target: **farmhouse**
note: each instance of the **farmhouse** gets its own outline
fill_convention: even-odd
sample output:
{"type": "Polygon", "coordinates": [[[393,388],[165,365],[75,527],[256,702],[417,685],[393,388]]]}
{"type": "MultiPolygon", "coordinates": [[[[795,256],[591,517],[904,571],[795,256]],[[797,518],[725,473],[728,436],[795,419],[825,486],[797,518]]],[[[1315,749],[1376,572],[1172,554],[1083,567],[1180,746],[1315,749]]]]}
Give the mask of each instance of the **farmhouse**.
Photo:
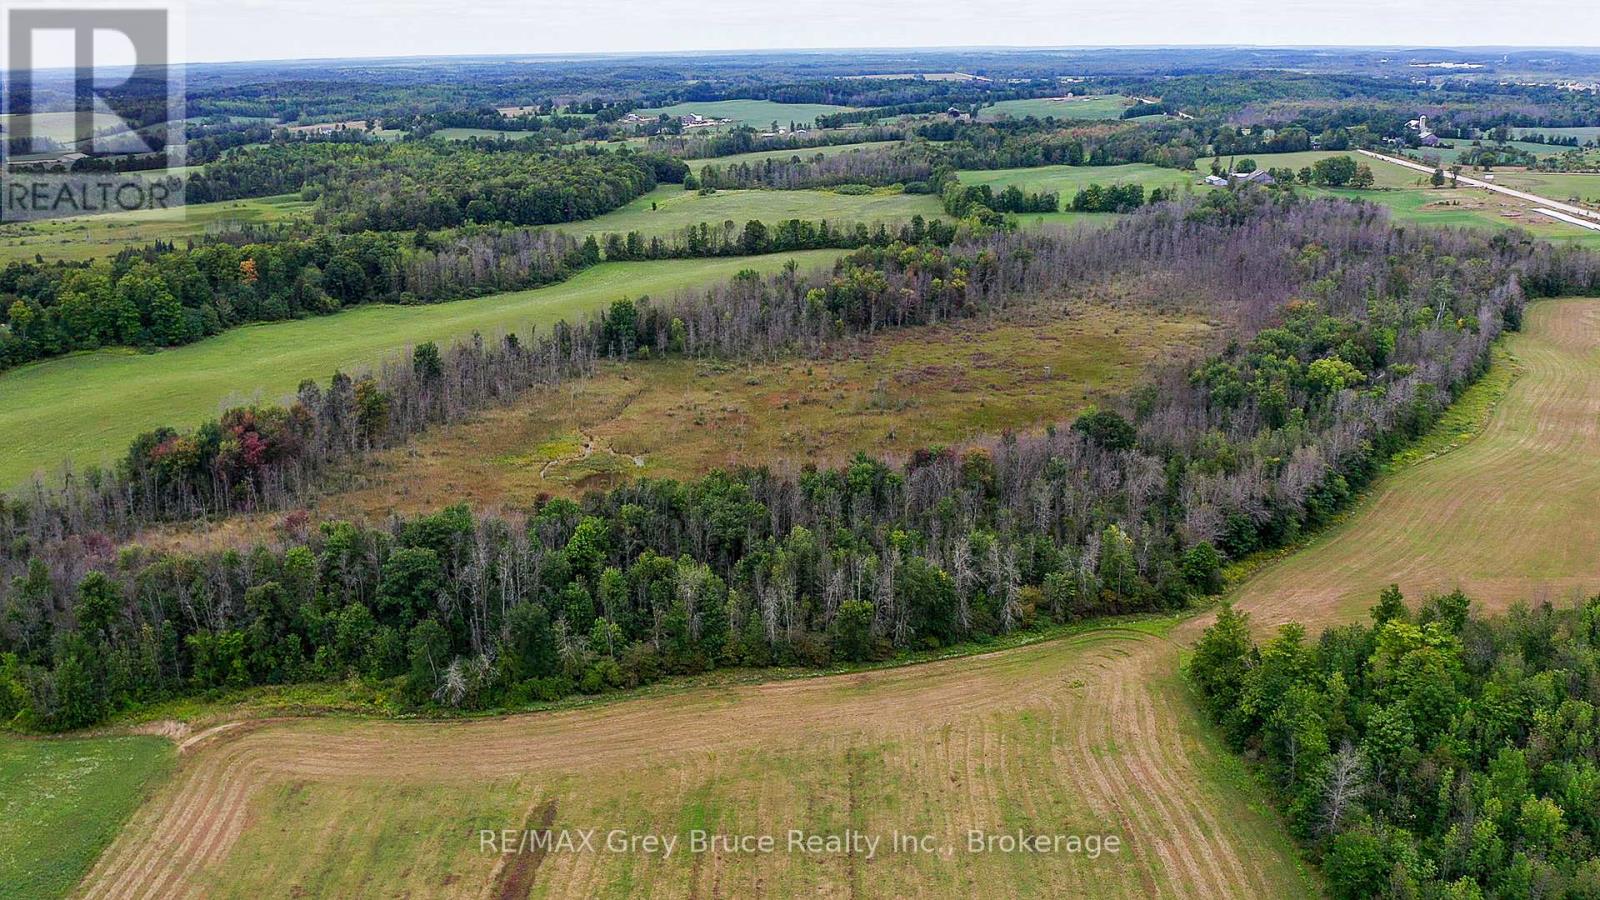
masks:
{"type": "Polygon", "coordinates": [[[1229,177],[1233,183],[1244,184],[1253,184],[1267,186],[1275,184],[1275,178],[1265,170],[1258,169],[1247,173],[1238,172],[1230,173],[1229,177]]]}
{"type": "Polygon", "coordinates": [[[1215,187],[1226,187],[1229,183],[1227,179],[1217,175],[1209,175],[1204,178],[1204,184],[1215,187]]]}

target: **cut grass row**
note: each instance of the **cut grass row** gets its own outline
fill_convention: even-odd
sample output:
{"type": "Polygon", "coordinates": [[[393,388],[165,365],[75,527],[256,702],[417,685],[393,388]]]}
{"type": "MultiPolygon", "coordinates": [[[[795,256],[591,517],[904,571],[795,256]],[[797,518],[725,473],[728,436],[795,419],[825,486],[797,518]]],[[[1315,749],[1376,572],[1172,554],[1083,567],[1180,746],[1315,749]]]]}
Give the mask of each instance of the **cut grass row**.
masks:
{"type": "Polygon", "coordinates": [[[294,391],[302,379],[326,380],[336,369],[353,370],[374,365],[386,357],[422,341],[445,341],[477,331],[489,335],[578,318],[623,296],[663,295],[724,280],[744,268],[773,272],[792,258],[805,268],[830,263],[838,252],[817,251],[764,257],[602,264],[556,286],[427,306],[368,305],[332,316],[238,328],[198,343],[149,354],[126,351],[98,351],[39,362],[0,375],[0,434],[5,436],[6,452],[0,455],[0,485],[13,485],[38,471],[53,472],[65,457],[79,466],[111,459],[138,433],[160,425],[193,426],[228,405],[257,397],[273,401],[294,391]]]}

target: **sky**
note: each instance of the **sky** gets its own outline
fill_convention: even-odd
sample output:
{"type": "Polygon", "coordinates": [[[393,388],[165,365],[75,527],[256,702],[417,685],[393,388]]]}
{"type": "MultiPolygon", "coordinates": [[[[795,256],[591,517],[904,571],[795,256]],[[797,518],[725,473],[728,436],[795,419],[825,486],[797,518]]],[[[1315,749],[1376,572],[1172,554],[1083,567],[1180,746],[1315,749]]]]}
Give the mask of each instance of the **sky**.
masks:
{"type": "MultiPolygon", "coordinates": [[[[1010,0],[923,0],[895,3],[882,0],[559,0],[480,0],[465,3],[398,0],[172,0],[183,11],[185,58],[192,62],[432,55],[840,48],[1196,45],[1511,46],[1600,46],[1600,4],[1592,0],[1462,0],[1449,5],[1404,3],[1393,0],[1010,0]]],[[[97,1],[43,0],[42,5],[87,6],[97,1]]]]}
{"type": "Polygon", "coordinates": [[[193,61],[241,59],[443,54],[959,46],[1104,46],[1170,44],[1501,46],[1600,46],[1600,4],[1590,0],[1461,0],[1447,5],[1368,0],[926,0],[894,3],[881,0],[560,0],[483,0],[449,3],[420,0],[189,0],[189,53],[193,61]]]}

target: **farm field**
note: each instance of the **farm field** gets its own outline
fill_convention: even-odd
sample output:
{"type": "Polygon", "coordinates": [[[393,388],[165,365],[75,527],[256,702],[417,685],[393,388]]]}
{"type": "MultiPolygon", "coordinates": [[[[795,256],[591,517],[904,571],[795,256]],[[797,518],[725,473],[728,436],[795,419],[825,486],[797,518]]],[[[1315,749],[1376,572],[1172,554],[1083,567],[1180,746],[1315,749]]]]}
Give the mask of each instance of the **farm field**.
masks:
{"type": "Polygon", "coordinates": [[[799,125],[809,125],[820,115],[849,111],[850,107],[821,104],[793,104],[762,100],[724,100],[716,101],[680,103],[664,107],[635,110],[642,117],[653,117],[665,114],[671,117],[681,117],[692,113],[707,118],[733,120],[735,124],[764,130],[776,121],[785,129],[791,121],[799,125]]]}
{"type": "Polygon", "coordinates": [[[708,223],[719,229],[725,221],[733,221],[738,229],[751,220],[761,220],[769,224],[789,219],[827,220],[833,223],[902,223],[919,214],[926,219],[945,217],[939,200],[933,196],[884,191],[861,195],[847,195],[821,190],[721,190],[709,195],[684,190],[680,184],[663,185],[616,210],[596,218],[554,227],[579,236],[638,231],[647,236],[671,234],[685,227],[708,223]]]}
{"type": "Polygon", "coordinates": [[[1316,623],[1348,620],[1363,614],[1383,586],[1394,581],[1412,599],[1459,587],[1486,606],[1501,607],[1518,600],[1562,602],[1578,594],[1591,595],[1600,579],[1600,563],[1592,549],[1600,544],[1600,403],[1600,300],[1539,301],[1528,308],[1524,332],[1509,336],[1505,348],[1521,371],[1488,418],[1481,435],[1450,453],[1416,464],[1400,476],[1384,480],[1356,515],[1318,538],[1311,546],[1245,584],[1238,600],[1262,628],[1291,619],[1316,623]]]}
{"type": "Polygon", "coordinates": [[[874,141],[797,149],[761,151],[719,157],[685,160],[695,172],[708,165],[723,167],[740,164],[752,164],[771,159],[786,161],[794,157],[810,159],[819,155],[830,156],[862,150],[879,150],[893,146],[900,142],[892,141],[874,141]]]}
{"type": "Polygon", "coordinates": [[[637,476],[687,478],[740,463],[773,465],[778,471],[796,471],[805,464],[841,465],[863,447],[901,456],[928,446],[961,444],[983,434],[1030,430],[1071,418],[1099,397],[1128,388],[1154,358],[1198,349],[1211,329],[1196,319],[1082,303],[1048,316],[1018,314],[996,322],[965,322],[888,334],[846,345],[833,359],[745,365],[669,360],[606,366],[596,378],[528,395],[512,406],[487,412],[470,422],[434,430],[406,449],[382,454],[371,465],[365,486],[324,500],[322,512],[380,520],[394,510],[418,511],[465,500],[476,507],[530,502],[541,493],[572,496],[637,476]]]}
{"type": "Polygon", "coordinates": [[[463,127],[450,127],[439,129],[432,133],[431,137],[442,140],[452,141],[466,140],[472,138],[488,138],[509,140],[513,141],[529,137],[536,136],[539,132],[463,127]]]}
{"type": "Polygon", "coordinates": [[[990,121],[1005,117],[1018,119],[1030,116],[1041,119],[1048,117],[1064,120],[1115,120],[1120,118],[1123,111],[1134,104],[1130,98],[1116,95],[1103,95],[1066,99],[1038,98],[1000,101],[979,111],[979,120],[990,121]]]}
{"type": "Polygon", "coordinates": [[[74,887],[144,797],[146,791],[169,771],[175,760],[173,745],[166,739],[142,736],[53,740],[29,740],[0,735],[0,898],[21,900],[65,895],[74,887]]]}
{"type": "Polygon", "coordinates": [[[1190,186],[1197,186],[1201,176],[1194,172],[1135,163],[1115,166],[1070,166],[1062,165],[992,170],[963,170],[956,173],[963,185],[989,185],[997,191],[1013,184],[1026,192],[1052,191],[1059,194],[1065,205],[1075,193],[1091,184],[1141,184],[1148,188],[1185,189],[1190,186]]]}
{"type": "Polygon", "coordinates": [[[32,260],[39,254],[50,260],[76,261],[114,255],[123,248],[149,245],[157,240],[180,242],[187,238],[197,238],[209,232],[236,228],[245,224],[268,224],[309,214],[314,204],[301,200],[297,194],[254,199],[203,204],[167,210],[110,213],[45,221],[0,224],[0,265],[16,260],[32,260]]]}
{"type": "Polygon", "coordinates": [[[42,361],[0,375],[0,432],[8,435],[8,452],[0,462],[0,485],[14,485],[40,470],[52,471],[66,457],[80,467],[114,458],[137,433],[162,425],[193,425],[228,404],[256,397],[275,399],[292,392],[303,378],[325,381],[337,369],[361,369],[418,342],[463,336],[475,331],[491,334],[574,318],[624,296],[659,295],[723,280],[744,268],[774,271],[793,258],[804,267],[827,264],[839,255],[830,250],[752,258],[607,263],[586,271],[564,283],[538,289],[425,306],[370,305],[324,317],[240,327],[204,341],[151,354],[112,349],[42,361]]]}
{"type": "Polygon", "coordinates": [[[1582,144],[1600,140],[1600,126],[1588,126],[1584,127],[1535,127],[1515,129],[1516,136],[1520,137],[1528,133],[1541,134],[1549,136],[1577,137],[1582,144]]]}
{"type": "MultiPolygon", "coordinates": [[[[27,114],[31,119],[31,126],[34,137],[47,138],[65,145],[73,144],[77,136],[75,125],[76,112],[66,111],[64,112],[43,112],[27,114]]],[[[120,120],[115,114],[107,112],[95,112],[93,121],[94,129],[109,128],[118,124],[120,120]]],[[[10,122],[13,118],[11,114],[0,115],[0,131],[11,132],[10,122]]]]}
{"type": "Polygon", "coordinates": [[[83,885],[96,896],[255,896],[280,890],[325,895],[499,896],[764,895],[918,896],[993,893],[1020,896],[1278,896],[1316,892],[1273,817],[1260,808],[1241,767],[1166,696],[1136,715],[1171,736],[1159,745],[1126,742],[1117,723],[1097,716],[1106,672],[1166,644],[1166,621],[1103,629],[994,654],[863,673],[680,692],[571,711],[448,724],[290,720],[224,731],[186,757],[180,773],[130,824],[83,885]],[[931,835],[927,852],[689,853],[552,852],[501,857],[480,847],[479,829],[597,826],[686,837],[691,828],[738,834],[841,833],[931,835]],[[1116,854],[968,852],[967,829],[999,834],[1044,821],[1076,835],[1116,836],[1116,854]],[[1121,795],[1132,781],[1160,786],[1134,807],[1121,795]],[[1193,769],[1187,750],[1208,747],[1207,770],[1193,769]],[[1205,852],[1187,845],[1196,835],[1209,835],[1205,852]]]}

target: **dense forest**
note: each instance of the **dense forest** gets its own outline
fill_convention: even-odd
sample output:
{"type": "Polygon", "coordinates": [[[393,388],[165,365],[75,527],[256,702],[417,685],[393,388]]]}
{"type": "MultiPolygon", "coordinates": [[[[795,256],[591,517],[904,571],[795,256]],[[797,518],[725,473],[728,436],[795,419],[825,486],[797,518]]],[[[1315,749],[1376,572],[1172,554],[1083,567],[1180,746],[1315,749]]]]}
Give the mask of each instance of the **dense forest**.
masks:
{"type": "Polygon", "coordinates": [[[297,140],[281,141],[225,157],[189,179],[188,201],[197,203],[298,192],[307,199],[319,201],[319,216],[342,231],[437,229],[471,223],[533,225],[578,221],[609,212],[654,188],[661,181],[682,183],[687,165],[661,155],[606,152],[545,154],[489,143],[466,145],[448,142],[354,143],[297,140]]]}
{"type": "Polygon", "coordinates": [[[1409,610],[1397,588],[1389,587],[1371,610],[1371,623],[1332,628],[1312,640],[1301,625],[1289,624],[1260,646],[1252,640],[1247,616],[1226,607],[1200,641],[1188,671],[1231,743],[1257,761],[1296,834],[1312,850],[1336,898],[1405,897],[1591,897],[1600,891],[1600,741],[1595,712],[1600,700],[1600,597],[1568,608],[1515,606],[1502,617],[1480,618],[1460,591],[1431,598],[1409,610]]]}
{"type": "Polygon", "coordinates": [[[741,277],[704,295],[616,304],[604,314],[539,335],[421,348],[376,376],[305,385],[291,405],[238,408],[193,432],[159,431],[137,440],[116,472],[87,473],[57,492],[40,487],[0,505],[6,548],[0,634],[6,698],[30,728],[71,728],[152,699],[225,686],[358,676],[395,687],[413,704],[485,708],[720,666],[867,659],[1101,613],[1175,608],[1217,587],[1222,562],[1282,544],[1325,521],[1370,478],[1379,460],[1427,430],[1448,401],[1484,368],[1493,338],[1519,322],[1525,296],[1600,289],[1600,261],[1586,253],[1471,233],[1394,229],[1374,207],[1247,191],[1146,208],[1110,228],[1067,235],[998,235],[948,248],[905,244],[863,250],[829,273],[741,277]],[[192,555],[116,549],[112,537],[160,516],[267,507],[301,495],[323,466],[540,385],[587,374],[599,359],[669,355],[776,358],[817,353],[841,335],[971,316],[1112,282],[1128,303],[1194,304],[1229,322],[1233,339],[1205,359],[1173,363],[1128,397],[1036,436],[1001,435],[960,452],[932,447],[901,464],[869,459],[788,479],[757,468],[710,475],[693,483],[646,482],[494,516],[459,509],[378,528],[289,517],[275,542],[251,549],[192,555]]]}

